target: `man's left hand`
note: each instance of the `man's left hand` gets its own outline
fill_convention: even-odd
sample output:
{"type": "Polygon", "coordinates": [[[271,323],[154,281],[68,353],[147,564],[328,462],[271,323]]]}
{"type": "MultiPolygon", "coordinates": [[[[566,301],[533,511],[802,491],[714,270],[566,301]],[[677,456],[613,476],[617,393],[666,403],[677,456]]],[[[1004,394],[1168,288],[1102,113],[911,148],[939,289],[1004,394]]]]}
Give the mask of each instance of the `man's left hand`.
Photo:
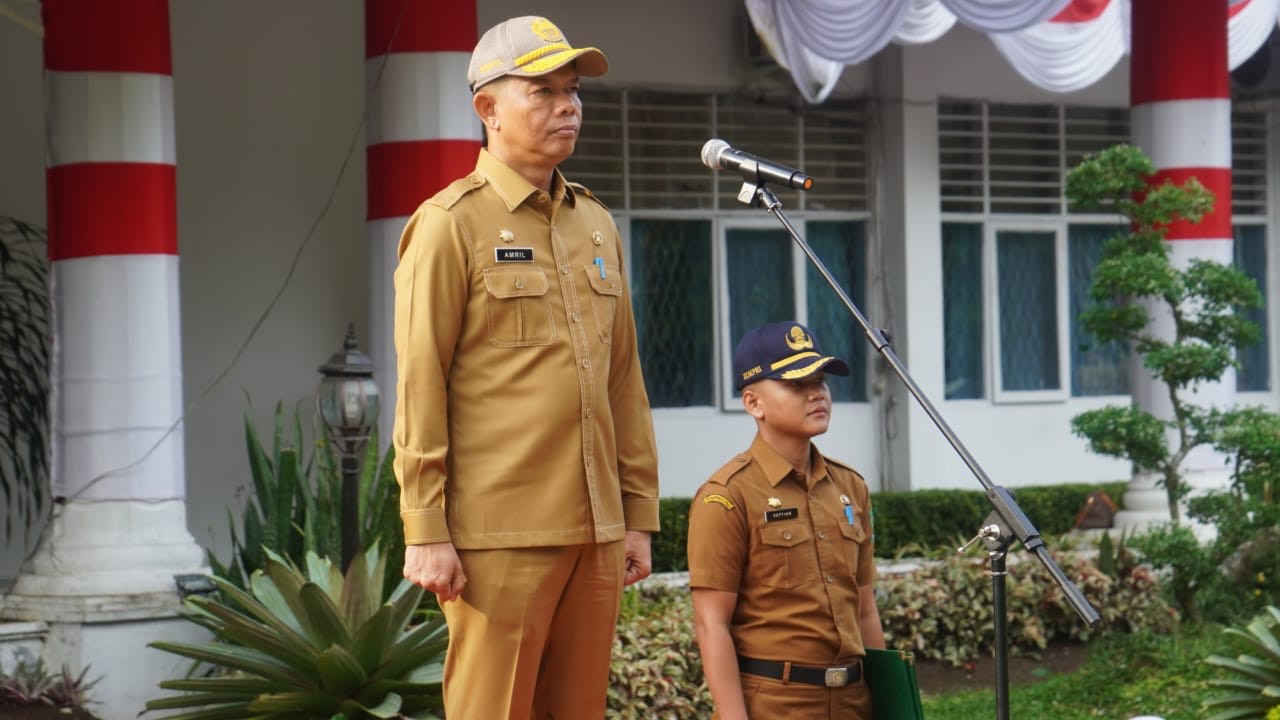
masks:
{"type": "Polygon", "coordinates": [[[626,531],[625,536],[625,563],[624,586],[628,586],[649,576],[652,572],[651,557],[651,544],[650,533],[638,531],[626,531]]]}

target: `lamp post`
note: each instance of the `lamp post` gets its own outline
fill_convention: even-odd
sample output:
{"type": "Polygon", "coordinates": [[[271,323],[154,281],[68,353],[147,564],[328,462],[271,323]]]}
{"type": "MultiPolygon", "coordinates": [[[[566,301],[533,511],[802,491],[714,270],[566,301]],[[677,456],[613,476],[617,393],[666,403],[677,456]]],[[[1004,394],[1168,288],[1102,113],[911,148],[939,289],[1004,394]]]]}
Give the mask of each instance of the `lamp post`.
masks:
{"type": "Polygon", "coordinates": [[[317,393],[317,407],[331,440],[341,454],[341,562],[344,573],[358,548],[359,540],[359,476],[361,455],[379,415],[379,393],[373,378],[373,368],[370,358],[358,350],[354,327],[351,322],[344,340],[343,349],[318,368],[322,378],[317,393]]]}

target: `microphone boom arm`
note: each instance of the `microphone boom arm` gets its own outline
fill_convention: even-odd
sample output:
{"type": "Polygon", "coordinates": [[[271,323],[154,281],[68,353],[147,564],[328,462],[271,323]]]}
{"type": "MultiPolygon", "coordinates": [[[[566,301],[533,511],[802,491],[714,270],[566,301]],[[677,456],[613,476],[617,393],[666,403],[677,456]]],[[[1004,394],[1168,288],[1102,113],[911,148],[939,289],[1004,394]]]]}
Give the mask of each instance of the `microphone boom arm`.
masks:
{"type": "Polygon", "coordinates": [[[1072,580],[1068,578],[1047,550],[1038,530],[1016,503],[1007,488],[996,486],[912,377],[894,351],[882,331],[871,324],[782,211],[780,201],[762,180],[745,180],[737,199],[752,207],[762,206],[776,217],[860,325],[868,341],[902,381],[910,393],[981,484],[994,510],[985,522],[998,524],[998,536],[986,542],[992,560],[997,606],[996,620],[998,687],[997,717],[1002,720],[1008,719],[1006,648],[1003,614],[1003,570],[1004,554],[1010,540],[1016,539],[1035,555],[1061,589],[1066,600],[1089,628],[1097,627],[1102,619],[1072,580]]]}

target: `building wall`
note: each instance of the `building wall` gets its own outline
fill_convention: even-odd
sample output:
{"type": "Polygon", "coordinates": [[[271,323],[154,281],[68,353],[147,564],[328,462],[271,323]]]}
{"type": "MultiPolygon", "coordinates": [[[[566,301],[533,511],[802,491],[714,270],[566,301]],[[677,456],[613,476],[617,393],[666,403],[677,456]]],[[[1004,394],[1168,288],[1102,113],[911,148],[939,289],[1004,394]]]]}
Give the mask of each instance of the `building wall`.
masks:
{"type": "MultiPolygon", "coordinates": [[[[249,481],[242,422],[247,411],[269,441],[272,407],[281,402],[289,419],[298,412],[309,432],[318,366],[338,349],[349,320],[365,344],[369,302],[362,117],[365,96],[362,3],[303,0],[172,0],[182,322],[188,516],[192,533],[224,556],[229,546],[225,512],[242,504],[249,481]]],[[[1067,429],[1070,416],[1099,403],[1094,399],[995,407],[987,401],[942,402],[941,313],[935,100],[939,97],[1125,106],[1128,74],[1123,63],[1098,85],[1070,96],[1048,94],[1020,79],[986,38],[958,26],[932,45],[890,48],[868,64],[846,70],[838,92],[849,97],[875,92],[881,145],[873,236],[888,274],[870,293],[871,321],[895,331],[895,347],[919,384],[996,482],[1011,485],[1125,479],[1128,466],[1089,455],[1067,429]]],[[[788,86],[783,70],[751,64],[745,50],[746,12],[738,0],[573,3],[551,0],[536,9],[557,21],[573,43],[599,45],[611,60],[610,85],[715,90],[788,86]]],[[[840,406],[821,448],[864,469],[875,488],[978,487],[898,381],[881,370],[877,377],[883,389],[870,403],[840,406]]],[[[40,39],[0,18],[0,205],[0,212],[44,225],[44,177],[40,39]]],[[[707,407],[655,413],[664,495],[689,495],[710,472],[749,443],[752,427],[745,414],[707,407]]],[[[478,0],[481,31],[509,16],[532,11],[512,0],[478,0]]]]}

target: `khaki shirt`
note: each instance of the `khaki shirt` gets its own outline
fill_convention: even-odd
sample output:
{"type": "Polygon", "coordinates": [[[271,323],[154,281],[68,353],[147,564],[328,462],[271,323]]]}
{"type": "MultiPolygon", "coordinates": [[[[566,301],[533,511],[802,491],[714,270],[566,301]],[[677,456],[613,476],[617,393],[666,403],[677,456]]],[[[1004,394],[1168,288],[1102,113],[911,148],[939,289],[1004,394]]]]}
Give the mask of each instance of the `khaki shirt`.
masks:
{"type": "Polygon", "coordinates": [[[551,196],[539,190],[484,149],[473,171],[418,207],[402,234],[395,276],[395,340],[398,380],[394,434],[396,476],[402,487],[401,510],[407,544],[451,541],[460,548],[555,546],[621,540],[626,530],[658,531],[656,452],[650,412],[639,364],[629,292],[622,273],[622,247],[616,227],[606,208],[581,186],[567,184],[557,170],[551,196]]]}
{"type": "Polygon", "coordinates": [[[847,663],[865,654],[859,627],[859,587],[871,587],[875,579],[869,492],[863,478],[850,468],[824,457],[811,445],[812,480],[808,482],[785,460],[757,435],[750,449],[720,468],[697,492],[689,512],[688,554],[690,586],[732,592],[738,595],[729,630],[738,654],[751,658],[817,665],[847,663]]]}

